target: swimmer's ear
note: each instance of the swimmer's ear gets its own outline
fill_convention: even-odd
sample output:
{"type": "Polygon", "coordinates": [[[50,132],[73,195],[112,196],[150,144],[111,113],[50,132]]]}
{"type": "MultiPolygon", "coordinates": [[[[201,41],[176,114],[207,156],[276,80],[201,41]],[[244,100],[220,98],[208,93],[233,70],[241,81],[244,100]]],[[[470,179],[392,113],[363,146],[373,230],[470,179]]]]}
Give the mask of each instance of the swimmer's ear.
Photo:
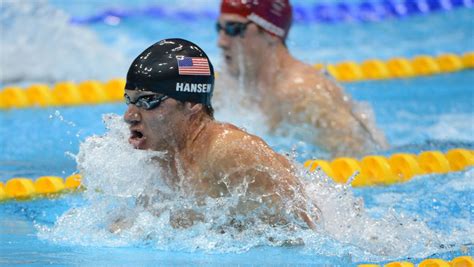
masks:
{"type": "Polygon", "coordinates": [[[186,112],[192,115],[193,114],[195,114],[202,110],[203,110],[203,105],[199,103],[185,102],[184,105],[186,112]]]}
{"type": "Polygon", "coordinates": [[[263,32],[263,35],[265,40],[268,44],[270,46],[274,46],[282,41],[277,37],[267,32],[263,32]]]}

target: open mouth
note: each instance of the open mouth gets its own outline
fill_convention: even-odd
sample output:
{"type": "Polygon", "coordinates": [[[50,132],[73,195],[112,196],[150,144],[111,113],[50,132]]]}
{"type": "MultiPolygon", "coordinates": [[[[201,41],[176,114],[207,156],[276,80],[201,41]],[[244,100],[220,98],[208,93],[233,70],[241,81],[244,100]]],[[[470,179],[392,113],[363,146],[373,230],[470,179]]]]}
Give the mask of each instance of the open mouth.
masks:
{"type": "Polygon", "coordinates": [[[144,141],[145,143],[146,138],[141,131],[135,130],[131,130],[130,132],[129,143],[133,145],[135,149],[143,149],[144,141]]]}

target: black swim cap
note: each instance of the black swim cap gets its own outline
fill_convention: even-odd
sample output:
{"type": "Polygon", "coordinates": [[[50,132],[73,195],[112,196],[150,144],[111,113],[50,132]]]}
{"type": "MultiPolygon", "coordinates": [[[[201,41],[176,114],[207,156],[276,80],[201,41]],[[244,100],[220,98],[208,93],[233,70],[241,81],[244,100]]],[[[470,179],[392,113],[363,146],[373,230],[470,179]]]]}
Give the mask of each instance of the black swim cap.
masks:
{"type": "Polygon", "coordinates": [[[209,59],[203,50],[195,44],[189,41],[181,39],[165,39],[156,43],[141,53],[132,63],[128,71],[125,89],[130,90],[137,90],[150,91],[166,95],[170,97],[183,102],[187,101],[197,103],[201,103],[207,106],[211,107],[211,101],[214,85],[214,69],[209,59]]]}

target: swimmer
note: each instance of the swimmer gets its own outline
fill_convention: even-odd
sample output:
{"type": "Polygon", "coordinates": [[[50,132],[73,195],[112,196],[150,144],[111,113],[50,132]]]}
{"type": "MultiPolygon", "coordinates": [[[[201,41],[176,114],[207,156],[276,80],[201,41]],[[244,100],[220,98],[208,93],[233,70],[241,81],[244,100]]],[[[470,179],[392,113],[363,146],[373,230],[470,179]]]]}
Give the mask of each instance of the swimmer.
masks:
{"type": "MultiPolygon", "coordinates": [[[[305,194],[300,181],[294,176],[295,169],[285,157],[273,151],[263,140],[232,125],[214,121],[211,100],[214,88],[214,69],[205,52],[195,44],[182,39],[166,39],[156,43],[144,51],[133,61],[128,72],[125,90],[125,100],[128,107],[123,118],[129,126],[130,132],[129,143],[137,149],[160,151],[166,152],[166,156],[156,160],[162,171],[164,181],[172,188],[196,197],[208,197],[216,198],[229,196],[238,192],[240,199],[236,213],[243,214],[250,213],[263,205],[268,207],[268,213],[262,216],[270,223],[278,221],[279,214],[284,214],[289,209],[293,215],[314,230],[315,220],[308,215],[307,206],[301,198],[305,194]]],[[[187,218],[174,220],[173,227],[188,227],[206,215],[187,212],[187,218]]]]}
{"type": "MultiPolygon", "coordinates": [[[[358,156],[374,150],[387,148],[387,144],[383,135],[377,130],[370,109],[363,112],[356,112],[357,103],[353,101],[344,93],[343,89],[319,71],[293,57],[285,44],[292,21],[292,9],[288,0],[265,0],[261,1],[223,0],[221,4],[217,27],[219,35],[218,44],[222,51],[225,64],[225,73],[242,84],[244,89],[254,98],[255,105],[260,107],[267,118],[269,128],[273,131],[280,129],[286,124],[297,125],[302,129],[304,124],[310,125],[310,132],[306,133],[309,137],[309,141],[328,151],[333,156],[358,156]]],[[[225,90],[218,93],[218,99],[226,96],[225,90]]],[[[218,87],[227,88],[218,81],[218,87]]]]}

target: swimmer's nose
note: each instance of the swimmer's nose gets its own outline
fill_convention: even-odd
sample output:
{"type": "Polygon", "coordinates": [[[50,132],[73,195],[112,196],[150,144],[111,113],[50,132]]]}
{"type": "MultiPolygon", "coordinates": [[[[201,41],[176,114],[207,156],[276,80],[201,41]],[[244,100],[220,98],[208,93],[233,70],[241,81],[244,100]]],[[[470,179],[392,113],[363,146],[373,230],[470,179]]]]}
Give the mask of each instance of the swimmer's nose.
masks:
{"type": "Polygon", "coordinates": [[[139,108],[132,104],[130,104],[127,109],[124,115],[124,120],[129,124],[135,124],[141,121],[141,116],[139,110],[139,108]]]}
{"type": "Polygon", "coordinates": [[[228,49],[229,47],[230,42],[230,38],[223,30],[219,31],[218,43],[218,47],[222,49],[228,49]]]}

